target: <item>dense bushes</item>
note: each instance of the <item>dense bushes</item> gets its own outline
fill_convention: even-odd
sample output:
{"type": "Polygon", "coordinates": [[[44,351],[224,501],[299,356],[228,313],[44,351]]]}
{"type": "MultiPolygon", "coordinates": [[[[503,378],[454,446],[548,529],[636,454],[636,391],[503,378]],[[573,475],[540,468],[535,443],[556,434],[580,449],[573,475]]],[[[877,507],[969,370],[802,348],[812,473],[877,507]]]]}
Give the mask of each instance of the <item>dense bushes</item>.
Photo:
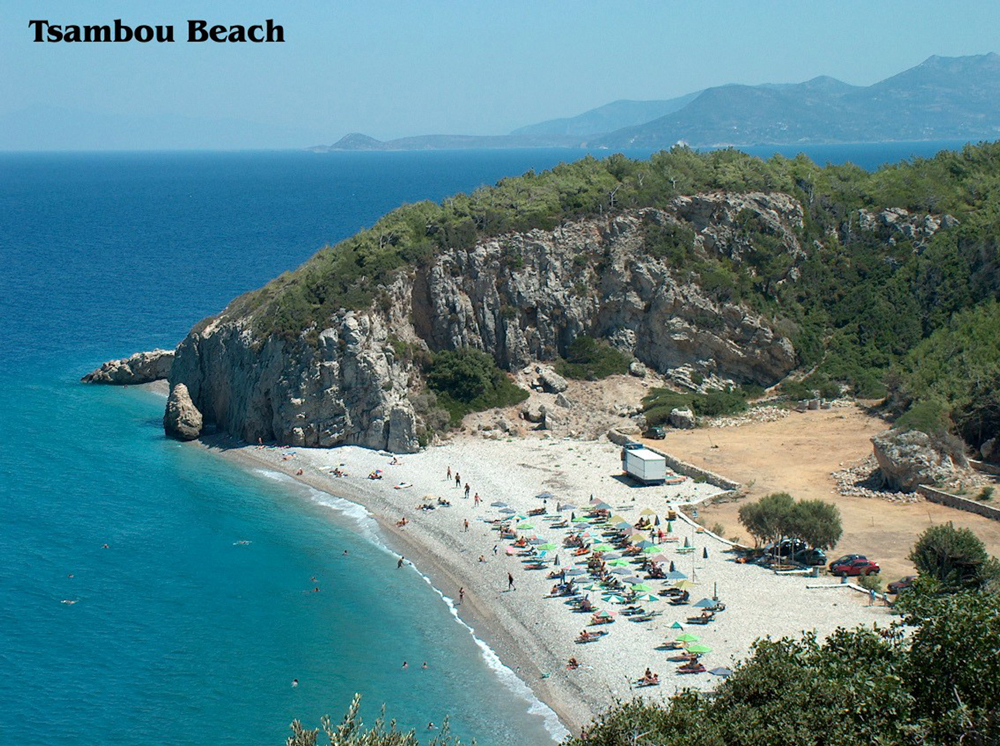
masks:
{"type": "Polygon", "coordinates": [[[690,409],[697,415],[710,417],[737,414],[746,410],[747,406],[748,392],[741,388],[729,387],[725,389],[712,389],[703,394],[697,393],[683,393],[664,388],[655,388],[641,401],[648,426],[656,426],[668,421],[670,413],[673,409],[690,409]]]}
{"type": "Polygon", "coordinates": [[[786,537],[802,539],[810,546],[828,550],[837,544],[843,532],[839,510],[835,505],[819,500],[804,500],[796,502],[788,493],[773,493],[762,498],[758,501],[744,504],[739,510],[739,521],[757,542],[776,542],[786,537]]]}
{"type": "Polygon", "coordinates": [[[437,396],[437,404],[449,413],[452,424],[457,425],[465,414],[495,407],[510,406],[525,400],[528,396],[528,392],[515,386],[503,371],[498,368],[492,358],[480,350],[466,348],[455,351],[442,351],[434,356],[426,375],[428,386],[437,396]]]}
{"type": "Polygon", "coordinates": [[[559,361],[556,367],[558,373],[569,378],[587,380],[599,380],[615,374],[623,374],[628,371],[629,359],[617,350],[606,343],[581,334],[568,347],[566,359],[559,361]]]}

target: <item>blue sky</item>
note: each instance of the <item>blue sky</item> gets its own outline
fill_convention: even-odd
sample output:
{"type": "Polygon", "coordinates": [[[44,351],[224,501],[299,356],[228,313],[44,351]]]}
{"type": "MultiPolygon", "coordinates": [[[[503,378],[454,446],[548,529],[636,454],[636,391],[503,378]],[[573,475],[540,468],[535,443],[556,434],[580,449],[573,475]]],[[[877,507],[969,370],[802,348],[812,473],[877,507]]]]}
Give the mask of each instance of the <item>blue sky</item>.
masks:
{"type": "Polygon", "coordinates": [[[864,86],[918,64],[932,54],[955,56],[1000,51],[996,36],[1000,7],[995,1],[958,3],[842,1],[818,2],[671,2],[667,0],[548,0],[492,2],[485,0],[315,1],[294,0],[144,3],[132,2],[3,0],[0,11],[0,118],[34,107],[59,107],[73,112],[141,118],[151,137],[180,117],[195,120],[239,120],[252,123],[260,138],[285,147],[298,137],[329,143],[354,130],[380,138],[433,133],[496,134],[545,119],[576,114],[614,100],[670,98],[712,85],[730,83],[799,82],[823,73],[864,86]],[[127,23],[174,24],[179,38],[176,44],[34,44],[27,21],[43,17],[54,23],[96,24],[120,18],[127,23]],[[272,17],[285,28],[285,44],[183,44],[188,18],[203,18],[215,24],[257,23],[272,17]]]}

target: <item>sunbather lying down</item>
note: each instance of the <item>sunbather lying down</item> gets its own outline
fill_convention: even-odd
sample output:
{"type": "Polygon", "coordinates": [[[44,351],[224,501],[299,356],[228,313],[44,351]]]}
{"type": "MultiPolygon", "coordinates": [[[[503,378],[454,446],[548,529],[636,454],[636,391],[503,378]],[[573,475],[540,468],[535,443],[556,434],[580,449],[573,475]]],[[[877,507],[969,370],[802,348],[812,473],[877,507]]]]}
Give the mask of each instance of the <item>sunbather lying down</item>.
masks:
{"type": "Polygon", "coordinates": [[[636,685],[639,686],[654,686],[659,684],[658,675],[654,673],[647,667],[643,676],[637,680],[636,685]]]}
{"type": "Polygon", "coordinates": [[[593,632],[584,629],[580,634],[576,640],[577,643],[585,643],[594,641],[607,633],[605,631],[593,632]]]}

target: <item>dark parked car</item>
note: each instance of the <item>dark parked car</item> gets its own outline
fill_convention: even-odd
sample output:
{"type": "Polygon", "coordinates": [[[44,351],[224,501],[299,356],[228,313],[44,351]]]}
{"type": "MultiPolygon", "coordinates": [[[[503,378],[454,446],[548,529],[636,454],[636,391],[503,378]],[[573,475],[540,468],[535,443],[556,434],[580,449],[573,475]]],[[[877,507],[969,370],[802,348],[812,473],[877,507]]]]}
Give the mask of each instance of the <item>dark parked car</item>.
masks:
{"type": "Polygon", "coordinates": [[[773,556],[789,557],[799,552],[805,551],[808,547],[806,543],[799,539],[784,539],[779,542],[770,544],[764,547],[764,552],[773,556]]]}
{"type": "Polygon", "coordinates": [[[805,565],[812,566],[822,566],[826,564],[827,558],[824,551],[817,548],[807,549],[796,552],[793,556],[793,560],[805,565]]]}
{"type": "Polygon", "coordinates": [[[858,559],[854,559],[844,563],[839,563],[835,562],[831,564],[831,572],[836,575],[845,576],[856,576],[876,574],[880,573],[880,568],[876,562],[863,558],[858,559]]]}
{"type": "Polygon", "coordinates": [[[904,577],[887,585],[887,589],[889,593],[897,594],[901,592],[912,588],[917,576],[904,576],[904,577]]]}

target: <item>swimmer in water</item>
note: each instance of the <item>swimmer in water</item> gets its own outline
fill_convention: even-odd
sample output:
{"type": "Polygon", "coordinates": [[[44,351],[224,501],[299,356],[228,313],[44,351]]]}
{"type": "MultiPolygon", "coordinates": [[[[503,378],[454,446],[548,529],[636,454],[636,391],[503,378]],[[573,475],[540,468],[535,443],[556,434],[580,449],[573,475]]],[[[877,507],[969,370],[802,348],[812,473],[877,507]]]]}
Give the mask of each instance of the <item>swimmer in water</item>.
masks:
{"type": "Polygon", "coordinates": [[[291,685],[294,689],[296,687],[299,685],[299,682],[297,678],[295,679],[293,679],[291,685]]]}
{"type": "Polygon", "coordinates": [[[404,661],[402,665],[403,670],[408,668],[408,662],[406,661],[404,661]]]}
{"type": "Polygon", "coordinates": [[[428,667],[428,665],[426,661],[422,663],[422,669],[427,669],[428,667]]]}
{"type": "Polygon", "coordinates": [[[60,602],[68,605],[72,605],[78,602],[75,600],[71,600],[65,599],[60,602]]]}

